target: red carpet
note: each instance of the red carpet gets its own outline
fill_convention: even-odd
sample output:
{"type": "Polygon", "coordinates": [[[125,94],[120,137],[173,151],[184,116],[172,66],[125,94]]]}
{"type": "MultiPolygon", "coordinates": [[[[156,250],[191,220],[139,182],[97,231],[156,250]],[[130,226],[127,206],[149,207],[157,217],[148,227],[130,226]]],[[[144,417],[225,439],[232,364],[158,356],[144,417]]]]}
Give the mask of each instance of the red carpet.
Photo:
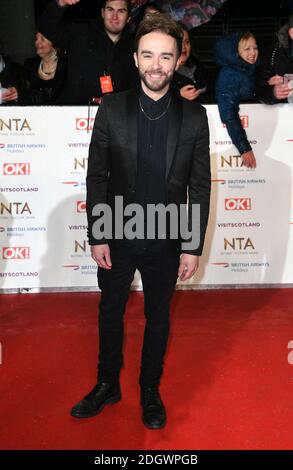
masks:
{"type": "Polygon", "coordinates": [[[125,364],[121,377],[123,400],[116,405],[107,406],[101,414],[88,420],[77,420],[69,416],[70,407],[90,391],[95,382],[97,349],[97,306],[100,294],[90,293],[22,295],[1,295],[0,319],[2,352],[0,410],[0,449],[175,449],[292,449],[291,424],[293,420],[293,366],[288,361],[288,342],[293,339],[292,315],[293,311],[293,289],[247,289],[241,290],[178,291],[174,296],[171,335],[161,390],[168,412],[168,422],[165,430],[149,431],[141,424],[138,381],[140,354],[144,322],[142,311],[143,293],[131,292],[126,319],[125,364]]]}

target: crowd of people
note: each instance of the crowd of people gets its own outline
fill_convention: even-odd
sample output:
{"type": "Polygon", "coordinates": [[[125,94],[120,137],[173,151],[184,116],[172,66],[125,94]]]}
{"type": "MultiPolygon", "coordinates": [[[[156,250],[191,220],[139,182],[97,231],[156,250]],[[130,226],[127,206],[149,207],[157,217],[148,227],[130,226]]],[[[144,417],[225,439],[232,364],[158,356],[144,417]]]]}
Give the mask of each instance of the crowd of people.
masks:
{"type": "MultiPolygon", "coordinates": [[[[137,25],[131,23],[131,0],[105,0],[101,10],[101,17],[88,23],[68,24],[63,21],[66,9],[81,0],[52,0],[41,16],[35,41],[36,57],[26,60],[23,65],[14,62],[0,53],[1,103],[7,105],[86,105],[92,102],[98,103],[104,94],[131,89],[140,81],[133,58],[133,43],[137,25]]],[[[268,104],[286,102],[292,91],[292,87],[286,76],[293,73],[293,14],[288,21],[279,31],[277,41],[271,48],[259,54],[256,37],[249,32],[240,32],[225,36],[216,41],[214,48],[216,62],[218,69],[218,76],[215,83],[208,83],[204,68],[197,58],[191,43],[188,30],[181,24],[183,48],[179,67],[175,73],[172,85],[173,90],[187,100],[196,100],[201,103],[217,102],[222,121],[226,124],[229,135],[243,158],[244,166],[255,167],[256,163],[254,155],[239,117],[239,103],[244,102],[262,102],[268,104]]],[[[141,12],[141,18],[161,12],[159,5],[154,1],[145,5],[141,12]]]]}

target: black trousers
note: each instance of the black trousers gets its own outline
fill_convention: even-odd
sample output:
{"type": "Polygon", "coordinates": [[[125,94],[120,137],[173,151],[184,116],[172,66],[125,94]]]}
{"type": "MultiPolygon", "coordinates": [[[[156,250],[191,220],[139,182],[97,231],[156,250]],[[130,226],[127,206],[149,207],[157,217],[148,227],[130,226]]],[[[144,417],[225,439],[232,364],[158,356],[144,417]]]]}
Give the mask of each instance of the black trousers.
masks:
{"type": "Polygon", "coordinates": [[[144,312],[146,321],[141,359],[141,366],[139,382],[142,387],[154,386],[159,384],[163,369],[163,364],[169,333],[169,316],[170,302],[176,285],[180,254],[169,254],[166,250],[159,252],[153,252],[146,250],[139,254],[133,254],[128,250],[116,248],[111,250],[112,269],[108,270],[98,267],[98,281],[101,292],[101,298],[99,308],[99,348],[98,381],[111,383],[119,381],[120,370],[123,364],[123,354],[124,314],[130,287],[136,269],[140,270],[144,294],[144,312]]]}

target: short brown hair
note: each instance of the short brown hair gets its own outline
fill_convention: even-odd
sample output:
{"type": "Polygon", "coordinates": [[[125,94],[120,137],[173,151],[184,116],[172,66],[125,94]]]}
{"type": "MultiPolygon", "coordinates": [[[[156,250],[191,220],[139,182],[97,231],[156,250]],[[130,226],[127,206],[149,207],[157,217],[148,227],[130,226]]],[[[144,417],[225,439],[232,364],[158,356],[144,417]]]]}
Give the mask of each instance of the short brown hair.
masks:
{"type": "MultiPolygon", "coordinates": [[[[122,0],[126,3],[126,7],[129,15],[130,15],[132,7],[132,5],[131,0],[122,0]]],[[[113,0],[102,0],[101,7],[103,9],[105,9],[106,3],[111,1],[115,1],[113,0]]]]}
{"type": "Polygon", "coordinates": [[[180,57],[182,50],[182,39],[183,35],[181,27],[172,19],[166,14],[161,13],[157,13],[148,17],[147,17],[140,22],[135,38],[135,52],[137,52],[140,39],[144,36],[152,32],[160,32],[170,36],[174,38],[176,42],[177,48],[178,58],[180,57]]]}

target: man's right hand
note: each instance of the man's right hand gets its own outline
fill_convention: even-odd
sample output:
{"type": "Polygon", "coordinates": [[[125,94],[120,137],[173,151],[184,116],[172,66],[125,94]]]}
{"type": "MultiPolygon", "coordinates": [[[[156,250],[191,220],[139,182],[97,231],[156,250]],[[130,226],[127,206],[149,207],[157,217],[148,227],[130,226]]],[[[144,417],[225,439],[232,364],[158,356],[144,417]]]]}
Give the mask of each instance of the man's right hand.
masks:
{"type": "Polygon", "coordinates": [[[64,7],[69,5],[73,5],[79,2],[81,0],[58,0],[58,3],[60,7],[64,7]]]}
{"type": "Polygon", "coordinates": [[[100,244],[102,245],[97,245],[91,246],[91,255],[94,260],[100,268],[108,269],[109,270],[112,266],[110,254],[110,249],[108,244],[100,244]]]}

